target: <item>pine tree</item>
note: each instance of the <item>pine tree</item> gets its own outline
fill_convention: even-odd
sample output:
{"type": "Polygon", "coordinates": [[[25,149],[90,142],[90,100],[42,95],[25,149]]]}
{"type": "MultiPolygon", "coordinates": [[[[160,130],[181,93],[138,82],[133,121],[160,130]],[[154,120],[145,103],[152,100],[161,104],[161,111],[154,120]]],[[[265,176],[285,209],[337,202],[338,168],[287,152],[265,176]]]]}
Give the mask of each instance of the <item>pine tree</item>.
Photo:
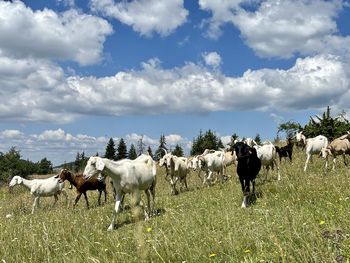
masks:
{"type": "Polygon", "coordinates": [[[180,145],[176,144],[175,148],[172,152],[172,154],[176,156],[181,157],[184,155],[182,147],[180,145]]]}
{"type": "Polygon", "coordinates": [[[143,143],[143,136],[144,138],[143,134],[138,141],[137,144],[137,155],[139,156],[144,153],[145,145],[144,141],[143,143]]]}
{"type": "Polygon", "coordinates": [[[148,153],[152,158],[153,160],[153,155],[151,147],[149,146],[147,151],[148,153]]]}
{"type": "Polygon", "coordinates": [[[205,149],[210,149],[217,150],[220,148],[224,148],[222,141],[216,136],[216,134],[209,129],[203,136],[202,131],[201,130],[199,136],[193,140],[191,155],[195,155],[203,153],[205,149]]]}
{"type": "Polygon", "coordinates": [[[127,153],[127,147],[125,141],[121,138],[118,145],[117,150],[116,160],[121,160],[127,158],[128,154],[127,153]]]}
{"type": "Polygon", "coordinates": [[[131,144],[128,154],[128,158],[132,160],[136,159],[137,157],[136,149],[135,148],[134,144],[131,144]]]}
{"type": "Polygon", "coordinates": [[[155,160],[160,160],[165,154],[165,153],[163,149],[168,150],[166,146],[166,140],[164,135],[161,135],[160,138],[159,143],[160,143],[158,148],[155,153],[155,157],[154,155],[155,160]]]}
{"type": "Polygon", "coordinates": [[[116,155],[115,144],[113,138],[110,138],[110,139],[106,147],[105,155],[104,157],[109,159],[114,160],[116,159],[116,155]]]}
{"type": "Polygon", "coordinates": [[[257,133],[254,139],[254,140],[259,146],[261,144],[261,140],[260,135],[261,134],[257,133]]]}

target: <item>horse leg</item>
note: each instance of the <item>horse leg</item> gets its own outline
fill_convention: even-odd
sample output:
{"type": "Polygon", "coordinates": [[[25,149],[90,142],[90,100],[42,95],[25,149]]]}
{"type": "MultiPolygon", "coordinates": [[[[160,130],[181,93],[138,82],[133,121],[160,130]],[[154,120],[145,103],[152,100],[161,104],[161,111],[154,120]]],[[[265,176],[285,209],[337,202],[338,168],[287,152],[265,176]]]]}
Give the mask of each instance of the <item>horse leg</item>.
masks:
{"type": "Polygon", "coordinates": [[[121,192],[117,191],[116,190],[116,195],[115,200],[116,198],[115,206],[113,210],[112,219],[111,223],[107,230],[110,231],[112,231],[113,230],[115,225],[116,217],[120,210],[120,206],[122,198],[123,198],[123,194],[121,192]]]}
{"type": "Polygon", "coordinates": [[[32,212],[31,212],[33,215],[36,206],[37,206],[39,202],[39,198],[41,197],[37,196],[34,198],[34,200],[32,208],[32,212]]]}
{"type": "Polygon", "coordinates": [[[79,192],[78,193],[75,200],[73,207],[74,209],[79,200],[82,194],[83,193],[79,192]]]}
{"type": "Polygon", "coordinates": [[[57,203],[58,199],[58,198],[57,194],[54,194],[54,200],[55,198],[53,205],[54,207],[56,203],[57,203]]]}
{"type": "Polygon", "coordinates": [[[98,192],[99,192],[98,203],[99,207],[101,204],[101,200],[102,190],[99,189],[98,192]]]}
{"type": "Polygon", "coordinates": [[[152,213],[153,213],[157,212],[155,210],[155,187],[156,189],[155,185],[155,181],[154,181],[150,189],[150,191],[152,198],[152,205],[151,209],[152,213]]]}
{"type": "Polygon", "coordinates": [[[145,208],[145,220],[148,220],[151,214],[150,199],[150,189],[146,189],[145,192],[147,200],[147,213],[145,208]]]}
{"type": "Polygon", "coordinates": [[[304,172],[306,172],[307,166],[308,163],[311,157],[311,155],[309,154],[307,154],[307,157],[304,168],[304,172]]]}
{"type": "Polygon", "coordinates": [[[86,201],[87,209],[89,209],[89,204],[86,192],[83,193],[86,201]]]}

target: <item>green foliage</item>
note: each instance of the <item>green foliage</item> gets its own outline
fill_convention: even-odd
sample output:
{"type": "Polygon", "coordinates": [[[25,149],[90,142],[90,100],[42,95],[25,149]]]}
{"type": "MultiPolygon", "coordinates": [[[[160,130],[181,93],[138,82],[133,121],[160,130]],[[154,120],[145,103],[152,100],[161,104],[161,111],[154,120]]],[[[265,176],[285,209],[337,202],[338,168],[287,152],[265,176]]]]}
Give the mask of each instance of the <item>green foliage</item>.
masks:
{"type": "Polygon", "coordinates": [[[0,152],[0,181],[8,181],[12,177],[16,175],[21,175],[19,176],[26,177],[32,174],[45,174],[52,173],[52,165],[51,161],[47,160],[47,158],[43,158],[40,162],[35,163],[31,161],[21,159],[20,151],[18,151],[15,147],[11,147],[9,151],[5,153],[0,152]]]}
{"type": "Polygon", "coordinates": [[[41,160],[38,164],[38,166],[37,173],[41,175],[43,174],[47,174],[52,173],[53,169],[51,161],[47,160],[46,156],[45,158],[41,159],[41,160]]]}
{"type": "MultiPolygon", "coordinates": [[[[74,162],[74,171],[77,172],[82,171],[86,165],[87,161],[87,158],[85,156],[84,150],[81,154],[78,151],[76,157],[76,158],[74,162]]],[[[70,165],[65,165],[68,166],[64,168],[71,169],[70,165]]]]}
{"type": "Polygon", "coordinates": [[[113,138],[110,138],[110,139],[106,147],[105,156],[103,157],[113,160],[117,159],[116,158],[116,153],[115,144],[113,138]]]}
{"type": "Polygon", "coordinates": [[[128,154],[128,158],[132,160],[136,159],[137,157],[136,149],[134,145],[135,144],[131,144],[128,154]]]}
{"type": "Polygon", "coordinates": [[[127,146],[123,138],[121,138],[118,144],[117,151],[116,160],[121,160],[127,158],[128,155],[127,150],[127,146]]]}
{"type": "Polygon", "coordinates": [[[349,121],[343,118],[339,117],[333,118],[331,115],[331,108],[328,106],[326,110],[322,115],[322,117],[317,116],[311,117],[309,123],[305,126],[303,130],[303,134],[308,138],[310,137],[314,137],[318,135],[323,135],[327,137],[330,141],[345,134],[350,130],[350,126],[349,121]]]}
{"type": "Polygon", "coordinates": [[[193,140],[191,152],[191,155],[195,155],[203,153],[205,149],[212,149],[216,150],[220,148],[224,148],[223,144],[220,139],[216,136],[215,132],[212,132],[209,128],[208,132],[207,130],[203,136],[201,129],[199,134],[196,139],[195,137],[193,140]]]}
{"type": "MultiPolygon", "coordinates": [[[[0,188],[0,203],[2,219],[0,226],[0,259],[4,262],[48,262],[52,263],[71,262],[78,263],[101,262],[216,262],[268,263],[331,262],[350,262],[349,187],[350,182],[349,169],[340,161],[336,171],[328,170],[324,176],[324,160],[316,158],[305,175],[302,169],[305,159],[305,152],[295,149],[293,164],[282,162],[280,166],[282,177],[282,181],[277,181],[277,170],[269,171],[268,181],[263,181],[265,171],[261,171],[256,184],[256,197],[252,199],[253,203],[245,210],[240,207],[242,200],[242,190],[233,165],[228,167],[227,174],[232,176],[226,183],[214,183],[211,187],[204,186],[197,175],[198,171],[191,171],[187,179],[189,191],[183,191],[177,196],[170,195],[169,183],[165,178],[165,168],[157,168],[156,207],[160,213],[147,221],[137,219],[135,209],[124,209],[117,216],[117,227],[111,233],[107,231],[115,204],[110,183],[107,184],[108,199],[105,205],[97,206],[98,194],[97,190],[88,192],[91,209],[86,209],[85,202],[79,202],[74,211],[71,207],[77,193],[67,189],[70,199],[68,207],[62,194],[54,207],[52,197],[41,199],[40,206],[32,216],[30,212],[33,201],[28,190],[16,185],[11,194],[6,187],[0,188]]],[[[126,206],[131,205],[131,195],[127,194],[124,200],[126,206]]],[[[141,193],[142,201],[146,200],[145,194],[141,193]]]]}
{"type": "Polygon", "coordinates": [[[184,156],[184,153],[182,147],[180,145],[176,144],[175,148],[172,152],[173,155],[180,157],[184,156]]]}
{"type": "Polygon", "coordinates": [[[162,149],[168,150],[166,146],[166,140],[164,135],[161,135],[160,138],[159,142],[159,146],[156,151],[154,156],[155,160],[160,160],[165,154],[165,153],[162,149]]]}
{"type": "Polygon", "coordinates": [[[295,133],[301,129],[301,125],[299,123],[291,121],[287,121],[289,122],[281,123],[278,127],[277,137],[279,138],[279,136],[278,136],[280,132],[284,132],[286,134],[286,138],[290,138],[294,136],[295,133]]]}
{"type": "Polygon", "coordinates": [[[260,135],[261,134],[257,133],[254,139],[254,140],[259,146],[261,144],[261,140],[260,135]]]}

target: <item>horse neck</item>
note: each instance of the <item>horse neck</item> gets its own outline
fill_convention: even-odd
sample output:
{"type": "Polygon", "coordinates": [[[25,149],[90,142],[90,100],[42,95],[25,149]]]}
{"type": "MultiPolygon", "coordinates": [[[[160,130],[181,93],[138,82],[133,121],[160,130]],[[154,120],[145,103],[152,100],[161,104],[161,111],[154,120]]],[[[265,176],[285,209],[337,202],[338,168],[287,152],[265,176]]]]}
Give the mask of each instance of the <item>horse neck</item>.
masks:
{"type": "Polygon", "coordinates": [[[103,162],[105,166],[104,170],[105,169],[109,171],[111,171],[115,168],[119,166],[118,162],[116,162],[112,160],[105,158],[101,158],[101,159],[103,162]]]}
{"type": "Polygon", "coordinates": [[[70,175],[66,176],[66,180],[68,180],[72,185],[76,186],[77,184],[74,179],[73,176],[73,174],[69,172],[69,174],[70,175]]]}
{"type": "Polygon", "coordinates": [[[104,169],[105,170],[111,174],[117,174],[117,173],[116,169],[125,163],[124,160],[116,161],[111,160],[106,158],[101,158],[101,159],[104,163],[105,166],[104,169]]]}
{"type": "Polygon", "coordinates": [[[22,184],[29,189],[31,189],[31,187],[36,183],[31,180],[28,180],[24,178],[22,178],[22,184]]]}

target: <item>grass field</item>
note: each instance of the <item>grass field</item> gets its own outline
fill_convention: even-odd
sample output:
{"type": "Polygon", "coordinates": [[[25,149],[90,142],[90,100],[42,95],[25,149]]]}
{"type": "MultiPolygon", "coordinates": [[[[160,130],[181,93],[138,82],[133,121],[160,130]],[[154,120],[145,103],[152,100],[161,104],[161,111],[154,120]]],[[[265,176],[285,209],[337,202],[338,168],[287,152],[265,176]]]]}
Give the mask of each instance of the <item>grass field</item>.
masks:
{"type": "Polygon", "coordinates": [[[247,209],[241,209],[242,195],[234,167],[230,167],[229,174],[233,177],[223,184],[217,183],[211,187],[203,186],[194,172],[189,175],[189,190],[171,197],[169,184],[164,179],[165,170],[158,168],[158,178],[156,204],[161,214],[146,221],[134,219],[131,209],[122,212],[117,220],[119,226],[113,232],[106,232],[110,223],[113,204],[110,190],[107,205],[97,207],[97,192],[88,192],[91,209],[85,209],[85,201],[82,197],[76,209],[72,209],[75,191],[66,189],[70,196],[69,208],[65,203],[62,195],[56,206],[52,208],[53,198],[43,198],[39,209],[31,216],[32,199],[27,189],[17,185],[10,194],[7,186],[0,189],[0,261],[5,262],[190,262],[350,262],[350,171],[339,158],[337,170],[324,172],[324,162],[316,157],[307,172],[303,172],[305,157],[304,152],[295,152],[295,160],[293,164],[285,161],[280,165],[282,180],[277,182],[276,170],[271,173],[267,182],[262,182],[262,170],[257,183],[258,199],[247,209]]]}

